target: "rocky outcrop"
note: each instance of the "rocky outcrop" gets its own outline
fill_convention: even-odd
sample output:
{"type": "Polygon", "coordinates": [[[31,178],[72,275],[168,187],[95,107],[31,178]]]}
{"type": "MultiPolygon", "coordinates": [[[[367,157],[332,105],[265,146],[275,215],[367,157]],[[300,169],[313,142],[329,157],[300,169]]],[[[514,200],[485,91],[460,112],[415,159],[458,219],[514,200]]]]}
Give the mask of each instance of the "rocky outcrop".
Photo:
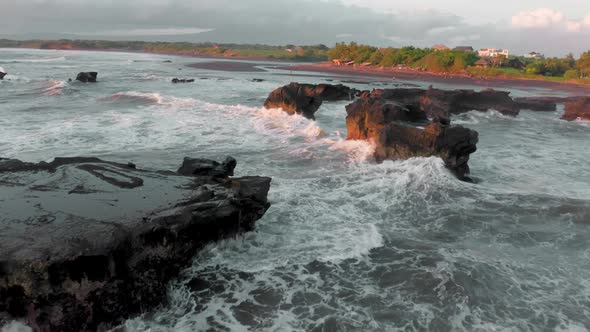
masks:
{"type": "Polygon", "coordinates": [[[123,322],[126,318],[149,310],[166,301],[166,283],[189,264],[196,253],[208,243],[254,229],[255,223],[269,207],[267,196],[271,179],[263,177],[228,178],[236,164],[232,157],[221,163],[199,159],[186,159],[180,171],[195,176],[185,176],[169,171],[159,172],[136,169],[135,165],[114,163],[92,158],[59,158],[50,163],[26,163],[16,160],[0,160],[0,261],[0,326],[12,319],[23,319],[36,331],[88,331],[105,330],[123,322]]]}
{"type": "Polygon", "coordinates": [[[97,82],[97,77],[98,73],[96,72],[79,72],[75,80],[86,83],[90,82],[94,83],[97,82]]]}
{"type": "Polygon", "coordinates": [[[323,84],[316,85],[308,84],[291,83],[291,84],[278,88],[270,93],[264,104],[264,108],[271,109],[280,108],[290,114],[300,114],[310,119],[315,119],[314,115],[324,101],[333,101],[352,100],[356,94],[356,90],[350,88],[340,84],[339,85],[323,84]]]}
{"type": "Polygon", "coordinates": [[[557,104],[574,103],[584,97],[582,96],[571,96],[567,97],[530,97],[514,98],[520,109],[523,109],[540,112],[553,112],[557,110],[557,104]]]}
{"type": "Polygon", "coordinates": [[[509,92],[499,91],[489,89],[477,92],[472,90],[443,90],[430,88],[428,89],[400,89],[377,89],[370,92],[365,92],[360,94],[360,98],[381,98],[397,102],[403,105],[421,110],[426,113],[427,117],[433,121],[448,124],[452,114],[458,114],[468,112],[473,110],[482,111],[495,110],[505,115],[516,116],[519,112],[519,108],[509,95],[509,92]]]}
{"type": "Polygon", "coordinates": [[[176,84],[177,83],[191,83],[195,81],[194,79],[185,79],[173,78],[171,82],[176,84]]]}
{"type": "Polygon", "coordinates": [[[463,180],[468,180],[469,167],[468,162],[470,155],[476,151],[476,145],[478,141],[478,132],[459,126],[451,126],[437,122],[430,122],[425,111],[414,105],[405,105],[388,99],[377,97],[371,97],[363,99],[359,99],[346,107],[347,115],[347,140],[367,140],[376,144],[375,157],[378,162],[388,159],[405,159],[413,157],[439,156],[444,161],[446,166],[459,178],[463,180]]]}
{"type": "Polygon", "coordinates": [[[570,100],[565,103],[565,111],[562,117],[562,119],[570,121],[577,121],[581,120],[590,121],[590,97],[579,97],[570,100]]]}
{"type": "Polygon", "coordinates": [[[5,68],[0,67],[0,80],[4,79],[4,78],[7,74],[7,72],[3,69],[5,68]]]}

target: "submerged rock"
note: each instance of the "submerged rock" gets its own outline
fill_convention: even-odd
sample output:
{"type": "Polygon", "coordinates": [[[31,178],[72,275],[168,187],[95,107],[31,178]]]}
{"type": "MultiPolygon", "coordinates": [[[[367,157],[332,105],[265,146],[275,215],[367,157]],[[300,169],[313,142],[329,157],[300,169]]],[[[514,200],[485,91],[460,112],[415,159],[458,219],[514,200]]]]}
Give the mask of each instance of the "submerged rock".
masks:
{"type": "Polygon", "coordinates": [[[174,83],[191,83],[195,81],[194,79],[185,79],[173,78],[171,82],[174,83]]]}
{"type": "Polygon", "coordinates": [[[79,72],[76,78],[77,81],[88,83],[89,82],[93,82],[93,83],[97,82],[97,77],[98,73],[96,72],[79,72]]]}
{"type": "Polygon", "coordinates": [[[478,132],[459,126],[451,126],[436,122],[430,122],[425,111],[419,108],[402,104],[378,97],[372,97],[364,99],[359,99],[346,107],[347,115],[347,140],[367,140],[376,144],[375,157],[378,162],[388,159],[407,159],[413,157],[419,157],[438,156],[444,161],[446,166],[459,178],[463,180],[468,180],[467,175],[469,171],[468,161],[471,154],[475,152],[478,139],[478,132]]]}
{"type": "Polygon", "coordinates": [[[289,83],[291,84],[278,88],[270,93],[263,106],[268,109],[280,108],[290,114],[300,114],[310,119],[315,119],[314,115],[324,101],[333,101],[352,100],[356,94],[356,90],[350,88],[340,84],[336,85],[326,84],[321,84],[317,85],[309,84],[289,83]]]}
{"type": "Polygon", "coordinates": [[[565,103],[565,111],[562,117],[562,119],[566,120],[571,121],[581,120],[590,121],[590,97],[577,97],[576,99],[571,99],[565,103]]]}
{"type": "Polygon", "coordinates": [[[468,112],[473,110],[482,111],[495,110],[505,115],[516,116],[519,112],[519,106],[513,101],[508,92],[489,89],[477,92],[472,90],[444,90],[436,89],[398,88],[396,89],[377,89],[370,92],[366,91],[360,94],[360,98],[381,98],[397,102],[406,106],[421,110],[426,113],[427,117],[431,120],[445,124],[450,123],[451,114],[458,114],[468,112]]]}
{"type": "Polygon", "coordinates": [[[210,171],[197,171],[208,168],[199,166],[208,163],[201,159],[186,159],[181,169],[198,176],[187,177],[171,171],[159,172],[136,169],[135,165],[114,163],[94,158],[57,158],[53,162],[36,164],[4,159],[0,160],[0,227],[0,326],[12,319],[23,319],[36,331],[88,331],[105,330],[121,323],[127,318],[152,309],[166,300],[167,283],[192,261],[195,254],[208,243],[254,229],[255,223],[269,207],[267,196],[271,179],[264,177],[227,178],[235,166],[233,158],[221,164],[209,160],[210,171]]]}

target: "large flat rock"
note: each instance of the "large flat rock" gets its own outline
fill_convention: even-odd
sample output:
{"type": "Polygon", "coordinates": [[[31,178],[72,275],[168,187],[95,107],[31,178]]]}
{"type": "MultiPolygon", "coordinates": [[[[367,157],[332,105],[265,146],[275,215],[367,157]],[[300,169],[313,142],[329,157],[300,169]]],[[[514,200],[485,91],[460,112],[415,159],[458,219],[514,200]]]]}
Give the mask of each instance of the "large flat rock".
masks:
{"type": "MultiPolygon", "coordinates": [[[[23,317],[35,331],[77,331],[106,329],[122,322],[125,318],[151,309],[164,301],[167,282],[189,263],[200,248],[211,242],[253,229],[255,221],[261,217],[270,206],[266,200],[271,178],[257,177],[231,178],[218,174],[207,174],[206,160],[199,160],[199,170],[187,173],[200,176],[183,176],[178,173],[140,170],[131,165],[108,162],[93,158],[66,158],[47,163],[31,164],[13,160],[0,160],[0,263],[0,322],[23,317]]],[[[186,159],[182,169],[186,170],[195,164],[193,159],[186,159]]],[[[221,165],[211,161],[211,170],[221,165]]]]}

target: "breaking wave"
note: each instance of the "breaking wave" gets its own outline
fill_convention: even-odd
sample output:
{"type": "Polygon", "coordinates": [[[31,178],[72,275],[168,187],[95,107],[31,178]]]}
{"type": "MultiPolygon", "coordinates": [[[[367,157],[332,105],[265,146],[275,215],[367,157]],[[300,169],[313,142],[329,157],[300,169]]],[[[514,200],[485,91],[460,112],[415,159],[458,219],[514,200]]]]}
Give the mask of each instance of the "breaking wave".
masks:
{"type": "Polygon", "coordinates": [[[33,59],[0,59],[0,63],[42,63],[53,62],[66,61],[66,57],[65,56],[62,56],[58,57],[51,58],[33,59]]]}

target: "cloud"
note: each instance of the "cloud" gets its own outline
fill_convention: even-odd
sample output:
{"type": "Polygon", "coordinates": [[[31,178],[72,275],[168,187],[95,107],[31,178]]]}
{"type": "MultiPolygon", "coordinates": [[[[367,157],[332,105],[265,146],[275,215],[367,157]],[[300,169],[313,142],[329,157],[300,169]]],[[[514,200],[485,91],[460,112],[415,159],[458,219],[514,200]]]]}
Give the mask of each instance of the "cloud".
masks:
{"type": "Polygon", "coordinates": [[[529,28],[534,28],[549,27],[556,24],[564,22],[565,16],[562,12],[558,11],[548,8],[541,8],[531,11],[523,11],[512,17],[512,25],[516,27],[529,28]]]}
{"type": "Polygon", "coordinates": [[[568,32],[580,32],[586,29],[590,29],[590,15],[587,16],[580,20],[568,19],[563,12],[548,8],[541,8],[531,11],[523,11],[512,17],[512,26],[516,28],[533,29],[541,29],[545,28],[558,29],[562,29],[568,32]]]}
{"type": "MultiPolygon", "coordinates": [[[[368,0],[374,8],[367,8],[365,0],[124,0],[20,0],[16,1],[0,0],[0,37],[21,39],[40,38],[71,38],[74,33],[77,38],[123,40],[171,41],[237,43],[256,43],[282,45],[291,44],[333,44],[340,41],[353,41],[387,47],[413,46],[426,47],[441,43],[450,46],[464,45],[476,48],[492,47],[509,48],[513,54],[524,53],[534,50],[551,55],[564,55],[571,51],[579,53],[588,48],[579,40],[590,40],[590,17],[573,19],[556,10],[546,9],[516,14],[511,27],[509,14],[497,16],[498,22],[485,23],[481,20],[468,19],[447,11],[460,5],[465,10],[466,0],[448,0],[455,5],[439,11],[435,9],[415,10],[433,2],[420,0],[400,6],[389,0],[368,0]],[[379,5],[399,9],[394,11],[375,10],[379,5]],[[538,29],[545,29],[540,39],[538,29]]],[[[473,13],[482,11],[474,6],[473,13]]]]}
{"type": "Polygon", "coordinates": [[[98,36],[162,36],[185,35],[195,34],[212,31],[214,29],[188,28],[162,28],[160,29],[138,29],[116,30],[110,30],[87,33],[84,35],[91,36],[93,35],[98,36]]]}

